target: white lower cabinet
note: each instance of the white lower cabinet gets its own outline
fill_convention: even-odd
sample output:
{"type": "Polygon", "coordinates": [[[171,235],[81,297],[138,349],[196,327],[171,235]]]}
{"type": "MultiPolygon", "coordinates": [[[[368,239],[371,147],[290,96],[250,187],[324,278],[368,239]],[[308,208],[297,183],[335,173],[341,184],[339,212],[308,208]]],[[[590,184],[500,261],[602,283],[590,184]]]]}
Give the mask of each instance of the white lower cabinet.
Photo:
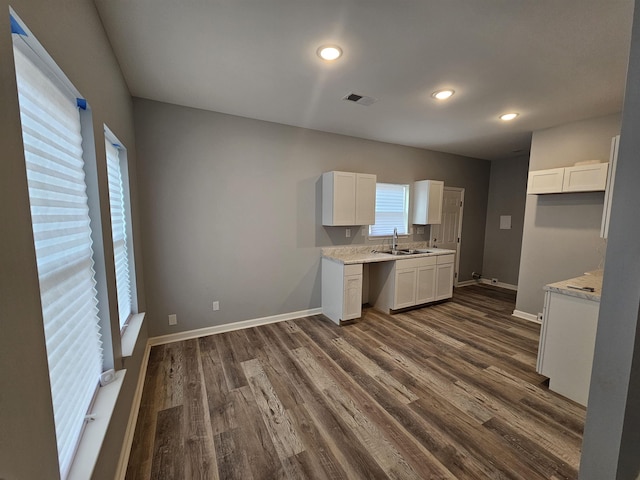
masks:
{"type": "Polygon", "coordinates": [[[344,275],[344,295],[342,312],[343,312],[342,320],[348,320],[358,318],[361,316],[362,306],[362,288],[363,276],[361,272],[360,274],[344,275]]]}
{"type": "Polygon", "coordinates": [[[388,312],[451,298],[453,293],[454,254],[408,258],[368,264],[368,282],[363,286],[363,264],[345,264],[322,257],[322,313],[337,324],[341,321],[356,319],[362,316],[363,290],[367,288],[368,302],[380,310],[388,312]]]}
{"type": "Polygon", "coordinates": [[[322,290],[321,294],[322,300],[322,310],[323,314],[339,325],[341,320],[349,320],[361,317],[362,299],[362,290],[363,268],[363,264],[355,264],[347,265],[324,258],[322,260],[322,290]]]}
{"type": "Polygon", "coordinates": [[[436,265],[429,264],[427,265],[418,266],[416,272],[417,276],[416,295],[416,299],[415,304],[418,305],[435,301],[436,283],[436,265]]]}
{"type": "Polygon", "coordinates": [[[536,371],[549,378],[549,389],[569,398],[585,406],[587,406],[600,302],[554,292],[546,291],[536,371]]]}
{"type": "Polygon", "coordinates": [[[436,278],[436,282],[435,301],[451,298],[453,294],[453,289],[455,265],[455,254],[449,254],[447,255],[441,255],[437,257],[436,278]]]}
{"type": "Polygon", "coordinates": [[[449,275],[443,275],[441,281],[446,285],[442,286],[438,285],[439,280],[437,263],[440,256],[431,256],[398,260],[375,265],[375,273],[372,272],[370,282],[370,298],[376,308],[384,311],[397,310],[427,303],[440,299],[451,297],[453,281],[451,276],[451,285],[446,287],[449,275]],[[439,299],[437,291],[450,291],[448,297],[441,295],[439,299]]]}
{"type": "Polygon", "coordinates": [[[394,274],[394,281],[395,287],[394,291],[393,308],[398,309],[412,306],[416,304],[417,269],[413,266],[411,267],[403,266],[404,262],[409,262],[411,261],[395,261],[396,268],[394,274]]]}

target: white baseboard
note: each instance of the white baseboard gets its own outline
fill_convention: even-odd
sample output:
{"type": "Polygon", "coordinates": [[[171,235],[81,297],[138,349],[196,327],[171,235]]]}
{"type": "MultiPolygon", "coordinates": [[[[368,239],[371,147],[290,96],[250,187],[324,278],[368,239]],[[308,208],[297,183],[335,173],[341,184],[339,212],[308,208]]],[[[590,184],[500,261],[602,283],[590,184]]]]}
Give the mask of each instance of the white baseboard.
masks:
{"type": "Polygon", "coordinates": [[[542,324],[539,320],[537,315],[532,314],[525,312],[517,310],[513,310],[512,316],[539,324],[542,324]]]}
{"type": "Polygon", "coordinates": [[[149,338],[149,345],[154,346],[179,341],[188,340],[205,336],[264,325],[293,319],[322,314],[322,309],[320,308],[306,310],[247,320],[208,327],[171,334],[149,338]]]}
{"type": "Polygon", "coordinates": [[[478,283],[484,284],[491,285],[511,290],[516,291],[518,290],[518,286],[501,282],[494,283],[489,279],[481,278],[477,280],[474,279],[460,282],[455,286],[460,287],[480,284],[478,283]]]}
{"type": "Polygon", "coordinates": [[[464,287],[472,285],[475,285],[479,282],[476,280],[468,280],[466,281],[459,282],[454,286],[457,287],[464,287]]]}
{"type": "Polygon", "coordinates": [[[148,363],[151,346],[148,340],[147,342],[140,367],[140,371],[132,404],[129,418],[123,441],[123,446],[121,452],[115,477],[116,480],[124,480],[126,475],[127,468],[130,455],[142,397],[143,389],[148,363]]]}
{"type": "Polygon", "coordinates": [[[480,281],[481,283],[495,286],[515,291],[518,289],[517,285],[514,285],[501,282],[493,283],[490,279],[486,278],[481,278],[480,281]]]}

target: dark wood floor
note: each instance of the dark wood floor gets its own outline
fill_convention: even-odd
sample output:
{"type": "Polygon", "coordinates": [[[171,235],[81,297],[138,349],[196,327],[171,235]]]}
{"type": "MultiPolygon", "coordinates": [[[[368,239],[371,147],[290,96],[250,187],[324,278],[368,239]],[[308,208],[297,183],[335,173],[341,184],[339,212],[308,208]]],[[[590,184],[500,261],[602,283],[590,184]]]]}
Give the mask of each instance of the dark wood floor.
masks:
{"type": "Polygon", "coordinates": [[[479,285],[456,289],[454,300],[390,317],[369,308],[359,322],[341,328],[319,316],[152,347],[138,421],[126,479],[339,479],[546,479],[577,478],[585,409],[549,391],[535,370],[539,326],[513,318],[514,296],[510,291],[479,285]]]}

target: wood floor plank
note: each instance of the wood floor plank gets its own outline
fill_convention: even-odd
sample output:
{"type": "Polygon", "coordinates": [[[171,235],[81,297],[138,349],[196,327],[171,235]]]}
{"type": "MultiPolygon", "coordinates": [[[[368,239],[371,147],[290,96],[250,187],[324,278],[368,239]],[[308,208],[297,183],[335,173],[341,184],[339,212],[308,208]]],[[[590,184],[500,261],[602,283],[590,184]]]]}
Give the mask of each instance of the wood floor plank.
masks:
{"type": "Polygon", "coordinates": [[[213,336],[199,338],[199,345],[203,375],[204,386],[206,393],[212,433],[215,435],[238,427],[233,401],[229,397],[227,383],[219,354],[213,336]]]}
{"type": "Polygon", "coordinates": [[[185,377],[183,363],[183,342],[177,342],[164,345],[164,352],[163,361],[161,366],[162,378],[161,382],[164,392],[164,397],[162,400],[162,409],[166,409],[183,404],[183,384],[185,377]]]}
{"type": "Polygon", "coordinates": [[[183,384],[184,388],[183,420],[184,458],[184,477],[195,480],[214,480],[218,478],[216,458],[208,406],[205,401],[206,397],[203,391],[201,357],[197,340],[184,341],[184,370],[185,380],[183,384]]]}
{"type": "Polygon", "coordinates": [[[213,340],[216,346],[220,360],[222,369],[227,383],[227,389],[231,390],[247,385],[247,381],[242,370],[240,361],[245,355],[238,356],[238,349],[234,349],[231,342],[234,337],[229,334],[235,332],[229,332],[213,336],[213,340]]]}
{"type": "Polygon", "coordinates": [[[234,390],[230,393],[236,414],[239,427],[233,430],[235,442],[246,457],[249,470],[253,478],[277,478],[285,476],[282,463],[278,455],[267,426],[264,421],[250,386],[245,386],[234,390]]]}
{"type": "Polygon", "coordinates": [[[157,417],[157,423],[152,461],[152,467],[151,478],[154,480],[180,480],[184,478],[183,445],[182,436],[183,406],[175,406],[159,411],[157,417]]]}
{"type": "Polygon", "coordinates": [[[318,429],[313,418],[307,409],[307,405],[298,405],[290,411],[291,417],[295,427],[306,449],[304,456],[299,456],[299,460],[304,467],[305,477],[310,478],[319,477],[334,480],[346,480],[349,478],[338,460],[333,453],[330,447],[322,434],[318,429]],[[314,451],[313,455],[308,453],[309,450],[314,451]]]}
{"type": "Polygon", "coordinates": [[[360,320],[340,327],[320,315],[153,347],[150,353],[139,414],[126,476],[127,480],[172,479],[389,479],[431,478],[548,480],[577,478],[586,409],[549,390],[535,369],[540,325],[511,316],[516,304],[514,292],[482,284],[456,289],[452,300],[391,315],[366,307],[360,320]]]}
{"type": "Polygon", "coordinates": [[[291,418],[283,406],[265,373],[259,360],[253,359],[241,363],[242,367],[264,421],[267,426],[278,455],[281,461],[302,452],[304,448],[292,424],[291,418]]]}
{"type": "Polygon", "coordinates": [[[245,447],[235,439],[235,429],[221,432],[214,437],[214,442],[216,449],[217,464],[220,478],[227,480],[252,480],[259,477],[254,477],[251,471],[247,457],[247,451],[245,447]]]}

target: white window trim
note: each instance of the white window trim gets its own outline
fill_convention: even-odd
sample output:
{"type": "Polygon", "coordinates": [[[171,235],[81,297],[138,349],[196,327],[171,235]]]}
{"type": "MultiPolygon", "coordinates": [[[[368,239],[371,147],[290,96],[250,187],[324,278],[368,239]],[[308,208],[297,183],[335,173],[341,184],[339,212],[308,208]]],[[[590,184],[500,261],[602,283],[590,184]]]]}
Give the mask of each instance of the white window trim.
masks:
{"type": "Polygon", "coordinates": [[[93,419],[87,422],[67,476],[65,480],[85,480],[93,477],[95,467],[113,412],[126,375],[126,370],[121,370],[116,373],[116,379],[108,384],[99,388],[91,410],[93,419]]]}
{"type": "MultiPolygon", "coordinates": [[[[125,322],[120,327],[120,334],[124,341],[125,334],[131,323],[134,316],[139,314],[138,305],[138,298],[136,284],[136,269],[134,251],[130,184],[129,180],[127,150],[120,141],[106,125],[103,125],[104,129],[105,141],[109,142],[114,145],[119,145],[118,151],[120,172],[122,179],[123,190],[124,212],[126,223],[126,248],[128,260],[129,282],[130,304],[131,309],[125,322]]],[[[137,338],[137,332],[132,336],[137,338]]],[[[116,284],[116,291],[118,290],[116,284]]],[[[120,325],[119,318],[118,325],[120,325]]]]}
{"type": "MultiPolygon", "coordinates": [[[[404,238],[409,236],[412,234],[412,230],[409,219],[410,219],[410,205],[411,185],[403,183],[376,182],[376,189],[379,184],[388,185],[401,186],[405,188],[405,209],[404,213],[406,218],[406,231],[397,233],[399,238],[404,238]]],[[[367,238],[379,240],[380,239],[392,238],[394,234],[390,233],[386,233],[379,235],[372,234],[371,232],[373,225],[369,225],[367,232],[367,238]]]]}

